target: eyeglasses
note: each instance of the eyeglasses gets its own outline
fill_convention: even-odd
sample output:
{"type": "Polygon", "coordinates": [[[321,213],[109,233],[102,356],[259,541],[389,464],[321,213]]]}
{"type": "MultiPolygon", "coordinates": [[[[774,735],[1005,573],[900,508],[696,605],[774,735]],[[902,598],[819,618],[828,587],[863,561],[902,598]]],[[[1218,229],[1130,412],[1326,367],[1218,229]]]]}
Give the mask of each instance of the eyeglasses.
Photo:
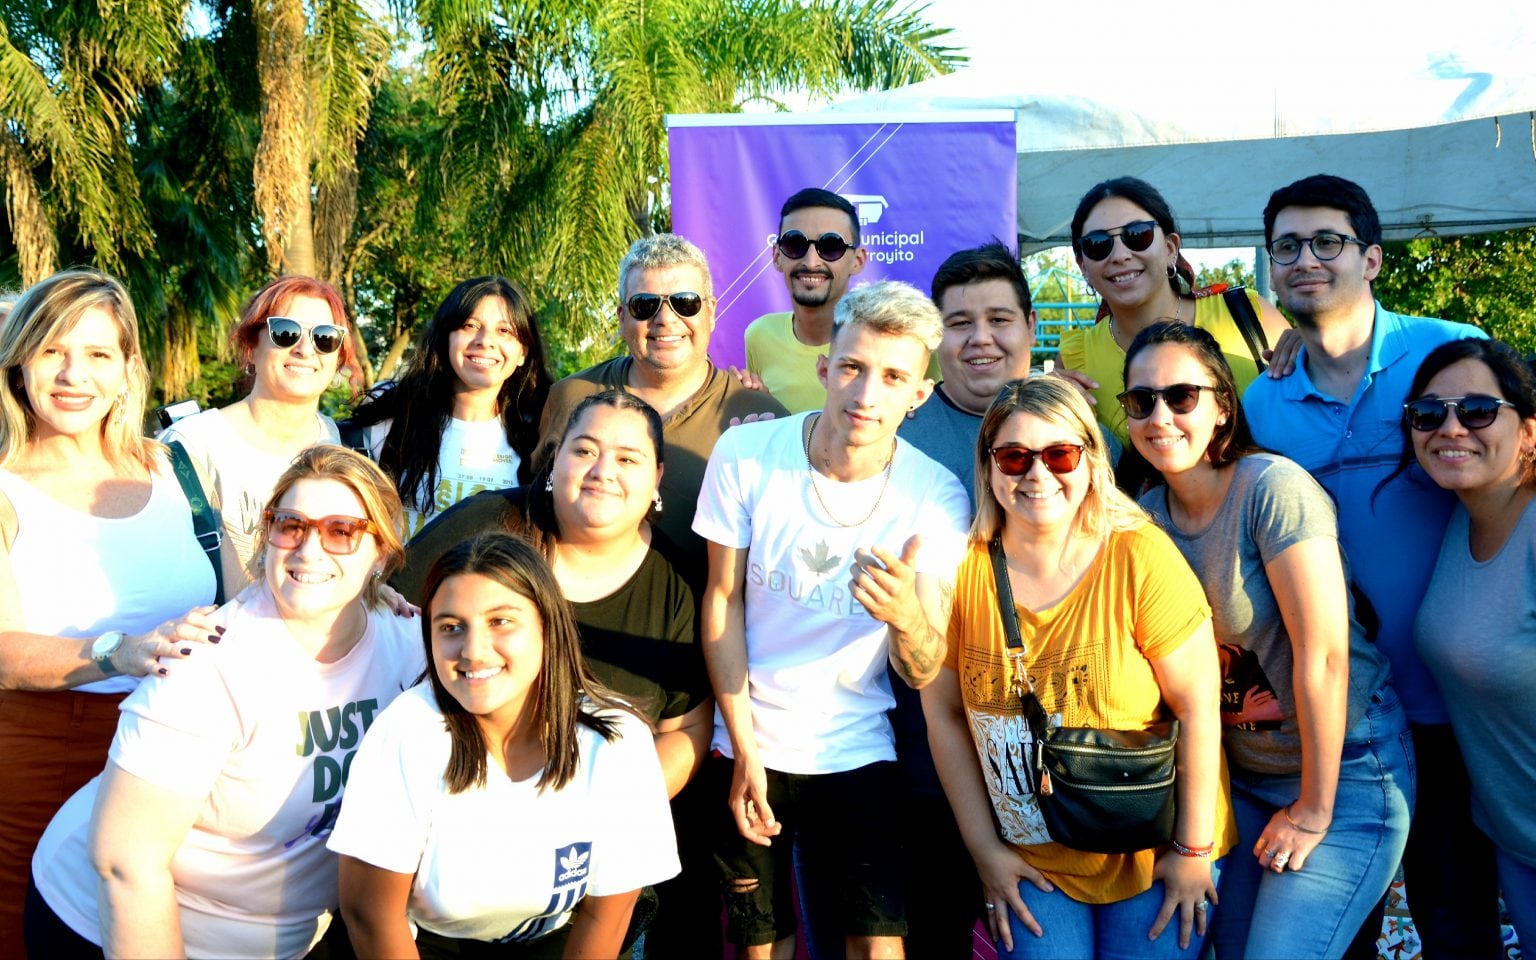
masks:
{"type": "Polygon", "coordinates": [[[826,262],[834,262],[841,259],[852,246],[840,235],[833,232],[824,233],[813,241],[799,230],[793,230],[778,236],[777,249],[786,257],[793,260],[798,260],[806,256],[811,246],[815,247],[820,259],[826,262]]]}
{"type": "Polygon", "coordinates": [[[1486,395],[1469,395],[1460,397],[1426,397],[1404,404],[1404,419],[1414,431],[1429,432],[1437,430],[1444,424],[1453,406],[1458,422],[1464,427],[1470,430],[1485,428],[1495,421],[1501,408],[1507,406],[1513,408],[1514,404],[1498,398],[1486,395]]]}
{"type": "Polygon", "coordinates": [[[638,321],[648,321],[658,314],[664,301],[668,302],[676,316],[689,319],[699,313],[703,304],[703,299],[699,294],[692,292],[677,292],[665,295],[650,293],[635,293],[626,302],[626,307],[633,318],[638,321]]]}
{"type": "Polygon", "coordinates": [[[1159,397],[1174,414],[1188,414],[1198,406],[1201,391],[1216,391],[1215,387],[1195,384],[1179,383],[1159,389],[1142,387],[1130,389],[1116,396],[1129,418],[1137,420],[1147,419],[1154,411],[1159,397]]]}
{"type": "Polygon", "coordinates": [[[269,509],[262,512],[267,528],[268,544],[281,549],[296,549],[304,543],[312,529],[320,531],[320,543],[325,552],[334,555],[351,555],[356,551],[364,535],[378,532],[377,526],[371,520],[340,515],[311,519],[294,511],[269,509]]]}
{"type": "Polygon", "coordinates": [[[1281,237],[1271,241],[1267,248],[1273,263],[1282,266],[1290,265],[1296,262],[1304,245],[1311,250],[1313,257],[1319,261],[1330,261],[1339,257],[1348,244],[1357,244],[1363,248],[1367,248],[1371,245],[1352,236],[1328,232],[1321,232],[1309,238],[1281,237]]]}
{"type": "Polygon", "coordinates": [[[1081,444],[1059,443],[1037,450],[1017,445],[1003,445],[991,447],[990,452],[999,471],[1006,476],[1014,477],[1023,475],[1031,471],[1037,456],[1051,473],[1059,475],[1071,473],[1078,467],[1084,448],[1081,444]]]}
{"type": "Polygon", "coordinates": [[[1156,222],[1151,220],[1141,220],[1128,223],[1115,230],[1096,230],[1083,234],[1078,243],[1080,253],[1091,261],[1103,261],[1112,254],[1115,237],[1119,237],[1126,248],[1132,252],[1146,251],[1153,243],[1157,226],[1156,222]]]}
{"type": "Polygon", "coordinates": [[[315,351],[320,354],[330,354],[340,349],[346,334],[341,327],[331,324],[320,324],[307,328],[294,319],[278,316],[269,316],[265,322],[269,339],[274,346],[283,349],[291,349],[299,343],[307,330],[315,351]]]}

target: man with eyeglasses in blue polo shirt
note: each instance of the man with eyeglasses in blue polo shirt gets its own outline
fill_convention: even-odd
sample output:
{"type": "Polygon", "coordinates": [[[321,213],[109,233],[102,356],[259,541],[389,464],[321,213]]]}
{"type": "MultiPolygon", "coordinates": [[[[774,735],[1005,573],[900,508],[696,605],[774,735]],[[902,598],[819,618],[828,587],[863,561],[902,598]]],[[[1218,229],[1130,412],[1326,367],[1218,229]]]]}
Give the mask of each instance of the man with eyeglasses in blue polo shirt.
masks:
{"type": "MultiPolygon", "coordinates": [[[[1472,825],[1468,777],[1436,684],[1413,648],[1413,623],[1432,572],[1455,497],[1437,487],[1412,460],[1403,471],[1402,406],[1416,369],[1431,350],[1449,340],[1486,336],[1472,325],[1394,314],[1375,301],[1370,284],[1383,266],[1380,219],[1362,187],[1336,176],[1313,175],[1275,191],[1264,210],[1265,241],[1271,256],[1272,284],[1303,342],[1298,370],[1284,379],[1259,378],[1247,391],[1243,402],[1257,442],[1302,464],[1336,501],[1340,536],[1354,581],[1378,619],[1376,641],[1392,663],[1393,685],[1406,710],[1417,757],[1417,803],[1404,861],[1409,906],[1427,958],[1489,957],[1501,954],[1494,859],[1489,841],[1472,825]]],[[[1375,957],[1380,912],[1359,935],[1350,955],[1375,957]]],[[[1326,829],[1332,811],[1307,811],[1309,828],[1326,829]]]]}
{"type": "Polygon", "coordinates": [[[794,414],[822,408],[826,392],[817,378],[817,358],[827,356],[836,304],[848,290],[851,277],[863,271],[868,253],[860,244],[858,216],[850,201],[836,193],[821,188],[805,188],[788,197],[781,209],[779,229],[773,261],[784,279],[793,303],[792,312],[767,314],[754,320],[745,331],[748,381],[755,380],[794,414]]]}

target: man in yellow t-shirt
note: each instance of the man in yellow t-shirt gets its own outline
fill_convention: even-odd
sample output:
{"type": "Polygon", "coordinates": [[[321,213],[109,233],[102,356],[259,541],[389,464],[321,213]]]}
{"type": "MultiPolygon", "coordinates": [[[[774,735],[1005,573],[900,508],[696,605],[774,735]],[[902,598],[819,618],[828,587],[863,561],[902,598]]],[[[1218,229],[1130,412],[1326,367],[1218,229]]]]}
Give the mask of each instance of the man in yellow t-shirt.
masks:
{"type": "Polygon", "coordinates": [[[852,276],[863,271],[868,253],[860,244],[858,219],[852,203],[836,193],[818,188],[806,188],[795,193],[783,204],[773,263],[784,279],[794,305],[792,313],[769,313],[751,322],[745,333],[747,369],[791,414],[821,409],[826,391],[817,378],[817,358],[827,356],[835,306],[847,290],[852,276]]]}

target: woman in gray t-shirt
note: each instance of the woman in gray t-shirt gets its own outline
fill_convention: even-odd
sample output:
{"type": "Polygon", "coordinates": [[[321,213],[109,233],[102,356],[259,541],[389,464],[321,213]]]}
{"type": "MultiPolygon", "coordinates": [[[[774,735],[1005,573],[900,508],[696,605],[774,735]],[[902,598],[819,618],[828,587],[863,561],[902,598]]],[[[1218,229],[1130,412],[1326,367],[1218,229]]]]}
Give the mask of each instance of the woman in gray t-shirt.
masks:
{"type": "Polygon", "coordinates": [[[1450,342],[1430,353],[1416,374],[1405,410],[1404,429],[1419,464],[1438,485],[1454,492],[1460,501],[1448,525],[1436,567],[1415,624],[1415,644],[1441,690],[1470,775],[1473,797],[1473,821],[1495,844],[1499,878],[1508,912],[1523,944],[1536,940],[1536,807],[1528,800],[1536,791],[1536,609],[1536,508],[1536,378],[1521,356],[1505,344],[1489,339],[1450,342]]]}
{"type": "Polygon", "coordinates": [[[1240,841],[1221,880],[1221,902],[1212,919],[1214,943],[1220,956],[1340,957],[1389,884],[1406,841],[1413,798],[1412,758],[1405,713],[1388,685],[1388,663],[1353,616],[1333,505],[1324,491],[1299,465],[1256,448],[1243,417],[1233,377],[1217,343],[1205,330],[1162,322],[1141,332],[1126,355],[1125,392],[1120,395],[1134,446],[1167,483],[1146,493],[1141,504],[1164,526],[1199,578],[1209,600],[1223,669],[1222,720],[1240,841]]]}

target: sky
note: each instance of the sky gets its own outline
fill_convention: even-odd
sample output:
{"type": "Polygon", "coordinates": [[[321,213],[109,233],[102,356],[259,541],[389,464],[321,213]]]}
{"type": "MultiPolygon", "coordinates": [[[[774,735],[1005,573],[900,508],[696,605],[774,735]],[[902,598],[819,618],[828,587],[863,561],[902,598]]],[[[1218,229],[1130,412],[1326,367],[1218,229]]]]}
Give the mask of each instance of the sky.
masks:
{"type": "MultiPolygon", "coordinates": [[[[1242,71],[1290,72],[1295,84],[1282,86],[1283,94],[1344,113],[1352,109],[1334,94],[1345,85],[1367,85],[1372,121],[1380,117],[1388,126],[1396,111],[1411,111],[1415,105],[1386,77],[1399,76],[1405,68],[1401,52],[1423,50],[1429,55],[1476,50],[1528,36],[1526,48],[1536,53],[1536,3],[1531,0],[1459,0],[1452,6],[1421,0],[1348,0],[1331,3],[1262,2],[1237,4],[1229,0],[1176,0],[1170,4],[1134,0],[1094,0],[1090,3],[1030,0],[930,0],[923,13],[931,23],[954,30],[945,41],[968,54],[972,71],[1011,86],[1038,80],[1038,89],[1069,96],[1079,87],[1108,90],[1119,100],[1181,96],[1209,110],[1244,110],[1222,95],[1242,71]]],[[[1252,262],[1253,248],[1185,249],[1195,266],[1221,265],[1235,258],[1252,262]]],[[[1501,64],[1511,73],[1529,70],[1529,61],[1501,64]]],[[[1271,103],[1254,104],[1255,109],[1269,110],[1271,103]]]]}

